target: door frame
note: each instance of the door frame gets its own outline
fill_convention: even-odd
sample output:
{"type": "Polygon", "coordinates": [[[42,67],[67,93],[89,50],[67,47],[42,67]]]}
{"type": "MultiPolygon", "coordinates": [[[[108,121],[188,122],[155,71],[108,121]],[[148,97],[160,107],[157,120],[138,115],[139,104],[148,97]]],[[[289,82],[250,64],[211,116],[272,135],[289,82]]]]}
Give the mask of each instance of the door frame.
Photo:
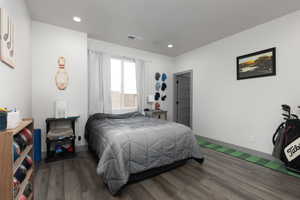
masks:
{"type": "Polygon", "coordinates": [[[177,111],[176,107],[177,93],[176,80],[176,76],[178,76],[184,74],[190,74],[190,108],[190,128],[193,129],[193,69],[188,70],[174,73],[173,76],[173,86],[174,90],[173,95],[173,110],[174,110],[173,114],[173,118],[176,123],[177,117],[177,111]]]}

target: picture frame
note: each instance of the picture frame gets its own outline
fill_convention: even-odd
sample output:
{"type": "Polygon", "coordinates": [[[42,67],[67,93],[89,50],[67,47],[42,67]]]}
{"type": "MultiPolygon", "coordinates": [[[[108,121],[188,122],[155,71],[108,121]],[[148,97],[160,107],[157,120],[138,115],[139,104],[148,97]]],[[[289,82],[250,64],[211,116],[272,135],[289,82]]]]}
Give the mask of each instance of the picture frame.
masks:
{"type": "Polygon", "coordinates": [[[256,52],[241,56],[237,57],[237,66],[236,70],[237,74],[237,80],[240,80],[254,78],[271,76],[275,76],[276,74],[276,48],[274,47],[272,48],[271,48],[256,52]]]}
{"type": "Polygon", "coordinates": [[[3,8],[0,8],[0,32],[1,36],[0,45],[0,60],[7,65],[12,68],[16,68],[16,59],[15,40],[15,26],[14,21],[12,17],[8,15],[7,11],[3,8]]]}

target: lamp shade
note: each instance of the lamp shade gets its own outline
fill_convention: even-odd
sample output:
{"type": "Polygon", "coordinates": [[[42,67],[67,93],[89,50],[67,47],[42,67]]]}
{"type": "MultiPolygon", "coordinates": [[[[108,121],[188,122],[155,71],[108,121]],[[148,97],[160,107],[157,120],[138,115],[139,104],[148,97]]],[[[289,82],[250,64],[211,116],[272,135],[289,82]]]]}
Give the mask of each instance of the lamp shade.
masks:
{"type": "Polygon", "coordinates": [[[152,103],[155,102],[154,95],[148,95],[147,99],[148,103],[152,103]]]}

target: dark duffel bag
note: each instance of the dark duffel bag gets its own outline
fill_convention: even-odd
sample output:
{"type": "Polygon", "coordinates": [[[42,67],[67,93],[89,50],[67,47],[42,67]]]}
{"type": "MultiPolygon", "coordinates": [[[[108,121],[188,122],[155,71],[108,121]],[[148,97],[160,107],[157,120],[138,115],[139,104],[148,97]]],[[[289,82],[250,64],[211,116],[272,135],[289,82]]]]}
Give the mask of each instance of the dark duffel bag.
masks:
{"type": "Polygon", "coordinates": [[[290,119],[292,120],[287,120],[286,125],[286,129],[284,134],[283,149],[283,161],[288,169],[296,172],[300,173],[300,120],[296,119],[290,119]]]}

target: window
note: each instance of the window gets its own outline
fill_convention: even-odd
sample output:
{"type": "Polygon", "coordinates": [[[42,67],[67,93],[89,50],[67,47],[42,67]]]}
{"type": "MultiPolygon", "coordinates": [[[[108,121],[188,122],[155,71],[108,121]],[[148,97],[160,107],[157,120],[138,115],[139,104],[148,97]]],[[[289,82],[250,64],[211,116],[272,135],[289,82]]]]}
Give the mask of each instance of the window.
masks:
{"type": "Polygon", "coordinates": [[[123,113],[137,110],[137,100],[136,77],[136,67],[135,62],[128,60],[124,60],[116,58],[112,58],[111,61],[111,87],[112,105],[112,109],[113,113],[123,113]]]}

